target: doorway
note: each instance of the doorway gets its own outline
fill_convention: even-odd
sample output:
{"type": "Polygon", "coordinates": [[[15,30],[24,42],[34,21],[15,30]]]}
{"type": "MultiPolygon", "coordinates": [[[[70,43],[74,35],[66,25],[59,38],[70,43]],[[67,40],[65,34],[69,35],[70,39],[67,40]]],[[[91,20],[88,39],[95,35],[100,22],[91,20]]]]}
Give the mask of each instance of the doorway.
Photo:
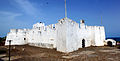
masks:
{"type": "Polygon", "coordinates": [[[83,39],[82,42],[82,48],[85,48],[85,39],[83,39]]]}
{"type": "Polygon", "coordinates": [[[111,41],[108,41],[107,44],[108,46],[112,47],[113,46],[111,41]]]}

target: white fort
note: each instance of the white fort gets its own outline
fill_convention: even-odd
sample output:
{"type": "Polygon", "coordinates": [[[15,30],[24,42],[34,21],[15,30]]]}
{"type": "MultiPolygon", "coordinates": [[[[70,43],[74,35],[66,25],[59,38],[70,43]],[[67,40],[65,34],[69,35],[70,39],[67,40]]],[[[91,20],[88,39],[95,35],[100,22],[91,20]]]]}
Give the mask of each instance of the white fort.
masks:
{"type": "Polygon", "coordinates": [[[85,25],[84,20],[82,20],[81,19],[80,24],[75,22],[68,18],[63,18],[58,21],[58,23],[49,25],[47,26],[45,26],[45,24],[41,22],[39,23],[34,24],[32,29],[11,29],[9,33],[8,32],[6,40],[5,44],[5,45],[9,45],[9,42],[7,40],[12,40],[11,45],[22,45],[27,44],[33,46],[41,47],[46,48],[56,48],[56,50],[62,52],[67,53],[72,52],[79,49],[80,48],[82,48],[92,46],[104,46],[105,44],[105,33],[104,26],[89,26],[85,25]]]}

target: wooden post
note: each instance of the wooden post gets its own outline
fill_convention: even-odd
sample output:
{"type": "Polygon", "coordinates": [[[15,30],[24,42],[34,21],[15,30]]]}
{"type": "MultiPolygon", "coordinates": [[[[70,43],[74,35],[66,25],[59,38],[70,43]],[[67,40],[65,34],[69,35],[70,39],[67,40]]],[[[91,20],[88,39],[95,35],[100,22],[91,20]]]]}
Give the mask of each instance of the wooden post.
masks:
{"type": "Polygon", "coordinates": [[[9,44],[9,61],[10,61],[10,55],[11,43],[12,40],[8,40],[9,44]]]}

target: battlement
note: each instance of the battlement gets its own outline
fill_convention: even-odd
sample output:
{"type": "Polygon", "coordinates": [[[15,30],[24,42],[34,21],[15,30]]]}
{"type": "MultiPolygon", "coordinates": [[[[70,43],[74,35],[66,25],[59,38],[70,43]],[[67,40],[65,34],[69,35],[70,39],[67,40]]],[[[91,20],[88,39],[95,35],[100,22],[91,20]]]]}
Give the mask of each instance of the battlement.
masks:
{"type": "Polygon", "coordinates": [[[102,46],[104,45],[103,41],[105,40],[105,35],[104,26],[89,26],[85,25],[85,21],[83,20],[80,21],[80,23],[78,23],[68,18],[62,18],[64,19],[60,19],[57,24],[52,24],[45,26],[45,24],[41,22],[39,23],[34,24],[32,29],[11,29],[7,36],[7,40],[12,39],[10,40],[16,41],[11,43],[13,43],[17,45],[18,44],[34,44],[34,46],[44,47],[43,45],[47,46],[44,48],[48,48],[52,45],[51,44],[53,45],[52,48],[57,48],[57,51],[66,52],[71,52],[83,47],[82,45],[83,45],[83,40],[85,40],[85,44],[84,44],[85,46],[84,47],[87,47],[92,45],[93,46],[102,46]],[[15,42],[17,41],[17,43],[15,42]]]}
{"type": "Polygon", "coordinates": [[[8,33],[23,33],[29,31],[31,29],[10,29],[10,32],[8,33]]]}
{"type": "Polygon", "coordinates": [[[46,25],[44,23],[40,22],[41,23],[37,23],[33,25],[33,28],[37,28],[44,27],[46,25]]]}
{"type": "Polygon", "coordinates": [[[15,33],[19,30],[16,29],[10,29],[10,33],[15,33]]]}

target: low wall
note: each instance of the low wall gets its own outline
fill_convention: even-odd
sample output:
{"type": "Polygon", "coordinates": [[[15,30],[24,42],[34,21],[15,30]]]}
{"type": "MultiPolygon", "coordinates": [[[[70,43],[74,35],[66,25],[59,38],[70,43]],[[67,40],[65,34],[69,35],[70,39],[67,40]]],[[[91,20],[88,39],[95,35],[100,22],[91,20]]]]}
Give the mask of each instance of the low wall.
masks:
{"type": "Polygon", "coordinates": [[[54,48],[53,44],[43,43],[29,43],[30,46],[33,46],[45,48],[49,48],[53,49],[54,48]]]}

